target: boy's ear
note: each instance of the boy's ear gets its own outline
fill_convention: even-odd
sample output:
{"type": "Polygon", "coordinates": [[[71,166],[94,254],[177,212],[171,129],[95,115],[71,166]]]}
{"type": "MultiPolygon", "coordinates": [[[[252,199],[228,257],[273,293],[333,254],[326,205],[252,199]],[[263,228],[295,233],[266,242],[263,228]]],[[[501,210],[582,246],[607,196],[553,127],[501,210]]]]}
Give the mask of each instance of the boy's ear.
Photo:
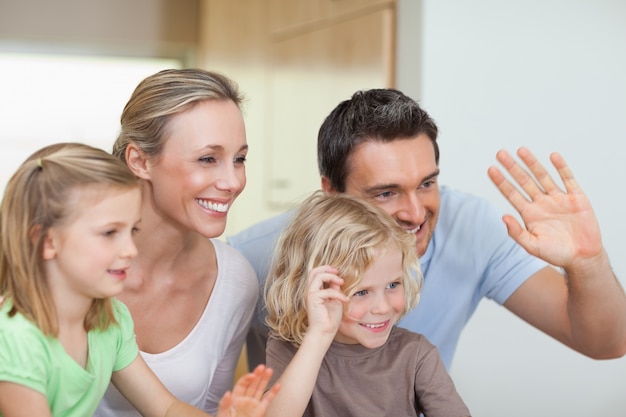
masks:
{"type": "Polygon", "coordinates": [[[142,179],[147,179],[150,177],[149,172],[149,163],[143,152],[133,143],[129,143],[126,148],[125,154],[125,158],[128,166],[133,173],[138,177],[142,179]]]}

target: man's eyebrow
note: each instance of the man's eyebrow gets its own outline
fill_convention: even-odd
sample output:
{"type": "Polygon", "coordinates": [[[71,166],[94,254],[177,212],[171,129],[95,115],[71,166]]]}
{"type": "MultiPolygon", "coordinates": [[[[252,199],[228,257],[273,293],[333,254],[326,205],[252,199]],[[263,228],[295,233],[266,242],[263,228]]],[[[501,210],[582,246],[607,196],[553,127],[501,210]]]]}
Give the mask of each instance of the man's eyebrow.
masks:
{"type": "Polygon", "coordinates": [[[390,183],[388,184],[378,184],[374,186],[365,188],[364,191],[366,193],[373,193],[382,191],[387,190],[391,190],[400,188],[398,184],[394,183],[390,183]]]}
{"type": "Polygon", "coordinates": [[[439,167],[438,169],[429,175],[428,175],[421,181],[423,182],[427,180],[433,179],[434,178],[440,175],[440,171],[439,167]]]}

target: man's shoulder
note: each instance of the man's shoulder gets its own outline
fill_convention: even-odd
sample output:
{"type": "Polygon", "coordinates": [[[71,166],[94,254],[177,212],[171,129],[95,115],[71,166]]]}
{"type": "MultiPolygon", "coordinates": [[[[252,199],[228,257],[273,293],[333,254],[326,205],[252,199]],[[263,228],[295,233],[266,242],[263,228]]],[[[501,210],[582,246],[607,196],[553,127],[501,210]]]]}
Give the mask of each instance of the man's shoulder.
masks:
{"type": "Polygon", "coordinates": [[[457,206],[461,206],[468,203],[481,204],[489,204],[487,199],[465,192],[452,188],[448,186],[440,186],[440,194],[443,206],[450,205],[455,207],[457,206]]]}
{"type": "Polygon", "coordinates": [[[290,210],[255,224],[233,235],[227,237],[226,240],[229,245],[240,250],[246,246],[262,244],[266,244],[271,245],[277,238],[286,226],[293,215],[294,211],[290,210]]]}
{"type": "Polygon", "coordinates": [[[497,208],[486,199],[478,196],[460,191],[445,186],[440,189],[441,201],[438,225],[444,226],[447,222],[458,225],[458,219],[464,219],[467,221],[474,219],[473,223],[477,226],[486,219],[491,221],[495,220],[500,223],[501,214],[497,208]]]}

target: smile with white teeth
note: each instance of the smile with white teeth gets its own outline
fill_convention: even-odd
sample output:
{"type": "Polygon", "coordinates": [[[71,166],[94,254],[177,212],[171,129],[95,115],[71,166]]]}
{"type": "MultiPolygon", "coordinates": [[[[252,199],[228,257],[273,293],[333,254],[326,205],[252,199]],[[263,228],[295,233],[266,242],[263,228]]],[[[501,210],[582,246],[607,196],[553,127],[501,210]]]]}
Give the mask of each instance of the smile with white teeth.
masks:
{"type": "Polygon", "coordinates": [[[384,323],[371,324],[365,323],[360,324],[363,325],[365,327],[373,329],[375,329],[383,327],[386,325],[386,322],[382,322],[384,323]]]}
{"type": "Polygon", "coordinates": [[[418,225],[417,227],[413,229],[407,230],[407,233],[413,234],[417,232],[421,229],[421,225],[418,225]]]}
{"type": "Polygon", "coordinates": [[[218,212],[227,212],[229,207],[229,204],[214,203],[196,198],[195,200],[203,207],[206,209],[218,212]]]}

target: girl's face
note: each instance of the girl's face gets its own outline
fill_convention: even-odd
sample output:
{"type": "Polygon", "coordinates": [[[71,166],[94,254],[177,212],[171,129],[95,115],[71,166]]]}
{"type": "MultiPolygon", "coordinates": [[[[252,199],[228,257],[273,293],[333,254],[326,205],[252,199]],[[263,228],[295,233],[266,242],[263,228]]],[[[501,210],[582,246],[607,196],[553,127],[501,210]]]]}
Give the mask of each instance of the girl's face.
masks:
{"type": "Polygon", "coordinates": [[[243,118],[237,105],[230,100],[207,100],[196,104],[187,110],[174,116],[168,123],[165,143],[161,154],[156,161],[148,162],[149,177],[152,187],[152,205],[159,215],[168,221],[206,237],[216,237],[221,235],[225,228],[228,211],[246,184],[245,161],[248,149],[243,118]]]}
{"type": "Polygon", "coordinates": [[[106,298],[117,295],[122,291],[130,261],[137,253],[134,240],[140,217],[141,193],[139,188],[123,189],[103,186],[89,189],[81,188],[74,190],[68,202],[73,208],[73,212],[64,224],[53,227],[49,230],[44,243],[43,255],[47,277],[55,294],[63,300],[75,299],[75,295],[81,296],[89,300],[96,298],[106,298]]]}
{"type": "Polygon", "coordinates": [[[387,341],[393,325],[397,323],[404,312],[405,306],[405,290],[402,284],[403,280],[402,253],[395,244],[385,248],[365,272],[359,285],[349,301],[341,323],[335,339],[338,342],[346,344],[360,344],[369,348],[375,348],[381,346],[387,341]]]}

